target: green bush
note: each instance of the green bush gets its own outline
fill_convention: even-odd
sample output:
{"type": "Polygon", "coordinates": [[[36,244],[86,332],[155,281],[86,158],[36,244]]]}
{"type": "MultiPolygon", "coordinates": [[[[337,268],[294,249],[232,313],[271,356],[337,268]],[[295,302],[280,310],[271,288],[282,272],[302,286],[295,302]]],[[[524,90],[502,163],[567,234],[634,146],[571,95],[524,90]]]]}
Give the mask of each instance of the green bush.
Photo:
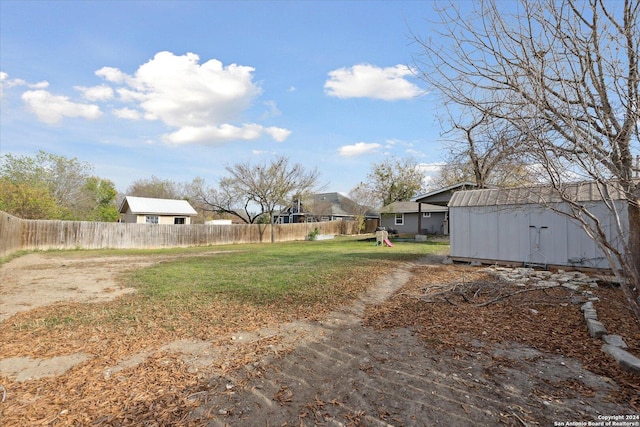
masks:
{"type": "Polygon", "coordinates": [[[310,232],[309,233],[307,237],[309,241],[315,241],[319,233],[319,231],[317,227],[312,231],[310,232]]]}

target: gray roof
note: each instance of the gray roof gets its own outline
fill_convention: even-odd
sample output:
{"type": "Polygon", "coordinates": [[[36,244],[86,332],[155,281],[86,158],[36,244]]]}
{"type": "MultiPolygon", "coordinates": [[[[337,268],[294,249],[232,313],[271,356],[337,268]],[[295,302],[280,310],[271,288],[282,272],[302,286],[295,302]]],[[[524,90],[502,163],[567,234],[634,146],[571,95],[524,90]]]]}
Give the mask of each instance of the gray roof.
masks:
{"type": "Polygon", "coordinates": [[[467,181],[463,181],[465,182],[460,182],[446,187],[433,190],[427,193],[423,194],[417,196],[412,199],[416,201],[434,196],[443,193],[454,190],[469,188],[475,188],[478,186],[475,182],[467,181]]]}
{"type": "Polygon", "coordinates": [[[419,209],[419,202],[414,202],[398,201],[385,206],[381,210],[381,214],[409,213],[416,213],[420,211],[423,212],[447,212],[448,208],[445,206],[434,205],[432,204],[421,203],[422,206],[419,209]]]}
{"type": "Polygon", "coordinates": [[[148,198],[140,197],[126,196],[120,208],[120,213],[126,213],[128,207],[132,213],[137,214],[171,215],[197,216],[197,213],[187,200],[166,199],[148,198]]]}
{"type": "MultiPolygon", "coordinates": [[[[563,198],[558,190],[548,185],[495,189],[486,189],[458,191],[453,194],[448,206],[455,207],[537,204],[558,203],[563,202],[563,198]]],[[[603,197],[610,200],[620,200],[625,198],[623,192],[612,182],[606,185],[593,182],[581,182],[563,185],[562,194],[570,200],[580,203],[603,200],[603,197]]]]}
{"type": "MultiPolygon", "coordinates": [[[[326,202],[331,206],[327,213],[329,213],[334,216],[344,216],[346,217],[353,216],[353,206],[357,204],[348,197],[336,192],[329,193],[322,193],[314,194],[309,197],[311,201],[315,203],[326,202]]],[[[372,211],[371,209],[367,209],[366,216],[377,216],[377,213],[372,211]]]]}

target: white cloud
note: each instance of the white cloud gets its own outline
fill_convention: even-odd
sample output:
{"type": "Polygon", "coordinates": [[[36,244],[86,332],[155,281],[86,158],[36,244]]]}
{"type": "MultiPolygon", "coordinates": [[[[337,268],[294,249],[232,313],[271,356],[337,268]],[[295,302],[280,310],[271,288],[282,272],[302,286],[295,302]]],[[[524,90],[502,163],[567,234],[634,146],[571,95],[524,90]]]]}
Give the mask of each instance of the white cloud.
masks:
{"type": "Polygon", "coordinates": [[[339,155],[347,157],[353,156],[357,156],[376,152],[382,147],[381,144],[375,143],[371,143],[359,142],[353,145],[347,145],[339,148],[339,155]]]}
{"type": "MultiPolygon", "coordinates": [[[[67,96],[54,95],[44,89],[50,85],[47,81],[43,81],[36,83],[31,83],[19,78],[10,79],[6,72],[0,72],[0,97],[2,97],[2,92],[4,87],[11,88],[9,87],[23,86],[31,89],[24,92],[21,97],[25,103],[28,110],[36,115],[40,121],[50,124],[58,123],[65,117],[80,117],[92,120],[99,118],[102,114],[98,105],[82,103],[78,103],[70,100],[67,96]]],[[[105,93],[112,90],[108,87],[87,88],[81,87],[75,87],[82,92],[87,99],[94,101],[104,99],[105,93]]]]}
{"type": "Polygon", "coordinates": [[[276,102],[272,100],[268,101],[263,102],[264,107],[265,106],[267,110],[262,116],[263,120],[264,119],[271,117],[280,116],[281,112],[278,108],[276,102]]]}
{"type": "Polygon", "coordinates": [[[406,141],[398,139],[393,139],[393,138],[385,141],[385,148],[392,148],[396,146],[409,147],[413,147],[415,143],[408,141],[406,141]]]}
{"type": "Polygon", "coordinates": [[[46,81],[42,81],[34,84],[28,84],[27,86],[32,89],[43,89],[48,87],[49,85],[50,84],[46,81]]]}
{"type": "Polygon", "coordinates": [[[419,163],[418,168],[424,175],[423,184],[426,189],[433,189],[431,188],[433,181],[434,177],[438,175],[440,171],[446,164],[445,162],[439,162],[435,163],[419,163]]]}
{"type": "Polygon", "coordinates": [[[270,135],[279,142],[283,141],[291,133],[287,130],[273,127],[265,128],[258,124],[245,124],[241,127],[228,124],[224,124],[217,126],[212,125],[200,126],[185,126],[174,132],[164,136],[165,142],[176,144],[201,143],[218,143],[233,140],[244,140],[248,141],[257,139],[265,133],[270,135]]]}
{"type": "Polygon", "coordinates": [[[139,111],[128,108],[123,108],[119,109],[115,109],[112,111],[115,116],[119,118],[131,120],[138,120],[142,118],[142,116],[140,112],[139,111]]]}
{"type": "Polygon", "coordinates": [[[397,65],[393,67],[382,68],[367,64],[359,64],[348,68],[342,68],[329,72],[329,78],[325,83],[324,87],[326,95],[342,98],[371,98],[387,100],[395,100],[412,98],[421,94],[420,88],[405,78],[414,74],[409,67],[402,65],[397,65]]]}
{"type": "Polygon", "coordinates": [[[3,89],[5,85],[7,85],[8,78],[8,74],[5,72],[0,72],[0,99],[2,98],[3,94],[3,89]]]}
{"type": "Polygon", "coordinates": [[[426,153],[425,155],[424,153],[414,149],[408,149],[407,148],[406,153],[414,157],[426,157],[426,153]]]}
{"type": "Polygon", "coordinates": [[[117,83],[124,83],[127,79],[127,74],[123,72],[116,68],[110,67],[103,67],[94,73],[96,76],[101,77],[110,82],[117,83]]]}
{"type": "Polygon", "coordinates": [[[124,88],[119,88],[115,90],[118,93],[119,97],[122,102],[136,102],[141,101],[145,99],[145,94],[130,89],[124,88]]]}
{"type": "Polygon", "coordinates": [[[108,100],[113,98],[114,92],[112,88],[108,86],[104,85],[88,87],[76,86],[75,89],[81,92],[84,98],[90,101],[103,101],[108,100]]]}
{"type": "Polygon", "coordinates": [[[428,175],[433,175],[439,173],[442,167],[446,165],[446,163],[444,162],[438,162],[434,163],[421,163],[418,165],[418,169],[424,173],[428,175]]]}
{"type": "Polygon", "coordinates": [[[53,124],[60,122],[65,117],[81,117],[92,120],[100,117],[102,113],[97,105],[77,103],[70,101],[68,97],[62,96],[54,95],[44,90],[31,90],[23,93],[22,98],[30,111],[37,115],[38,119],[46,123],[53,124]]]}
{"type": "Polygon", "coordinates": [[[282,142],[286,140],[292,132],[290,130],[282,128],[274,127],[269,127],[264,129],[265,133],[269,134],[272,138],[278,142],[282,142]]]}
{"type": "MultiPolygon", "coordinates": [[[[120,101],[134,103],[141,112],[141,116],[148,120],[158,120],[178,130],[164,136],[165,141],[178,144],[197,143],[218,143],[230,140],[252,140],[266,134],[279,141],[286,139],[291,131],[279,128],[266,128],[258,124],[244,124],[238,127],[230,123],[243,119],[242,115],[262,92],[261,88],[253,82],[254,68],[235,64],[225,66],[215,58],[201,64],[199,56],[191,52],[180,56],[167,51],[157,53],[151,60],[144,64],[131,76],[111,67],[103,67],[95,73],[111,82],[120,83],[126,85],[116,89],[120,101]]],[[[127,116],[132,110],[118,110],[120,114],[127,116]]],[[[271,113],[278,110],[273,103],[271,113]]]]}
{"type": "Polygon", "coordinates": [[[8,73],[4,72],[0,72],[0,98],[2,98],[4,88],[10,88],[18,86],[25,86],[31,89],[43,89],[49,86],[49,84],[47,81],[43,81],[33,84],[29,83],[22,79],[16,78],[10,79],[8,73]]]}

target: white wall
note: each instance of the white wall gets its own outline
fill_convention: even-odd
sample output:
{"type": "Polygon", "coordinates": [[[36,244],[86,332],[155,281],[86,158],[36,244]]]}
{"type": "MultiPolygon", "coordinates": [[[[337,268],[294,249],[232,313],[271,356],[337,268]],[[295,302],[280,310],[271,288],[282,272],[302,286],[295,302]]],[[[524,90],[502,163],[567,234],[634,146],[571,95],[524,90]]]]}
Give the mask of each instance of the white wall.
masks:
{"type": "MultiPolygon", "coordinates": [[[[131,222],[135,223],[142,224],[146,223],[146,215],[131,215],[127,214],[125,218],[125,222],[131,222]]],[[[158,215],[158,224],[163,224],[167,225],[174,224],[176,216],[162,216],[158,215]]],[[[181,218],[185,218],[185,224],[191,224],[191,218],[187,216],[177,216],[181,218]]]]}

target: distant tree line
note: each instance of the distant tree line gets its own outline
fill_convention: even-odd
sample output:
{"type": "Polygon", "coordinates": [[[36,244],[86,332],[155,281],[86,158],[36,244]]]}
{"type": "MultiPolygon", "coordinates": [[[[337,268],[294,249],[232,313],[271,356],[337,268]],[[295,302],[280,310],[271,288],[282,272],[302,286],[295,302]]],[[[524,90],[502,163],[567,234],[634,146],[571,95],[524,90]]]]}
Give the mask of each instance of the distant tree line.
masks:
{"type": "MultiPolygon", "coordinates": [[[[202,177],[196,177],[190,182],[182,183],[154,176],[132,182],[123,194],[118,193],[112,181],[95,176],[91,165],[76,159],[39,151],[34,157],[9,155],[0,156],[0,210],[27,219],[52,219],[98,221],[116,221],[119,216],[118,208],[125,195],[130,196],[188,200],[200,214],[194,222],[203,222],[209,218],[229,218],[242,223],[269,223],[274,220],[276,211],[296,200],[304,201],[324,188],[317,169],[308,170],[298,163],[292,163],[286,156],[277,156],[270,160],[259,163],[242,162],[224,167],[227,173],[216,185],[208,185],[202,177]]],[[[363,226],[365,213],[370,209],[398,201],[410,200],[424,188],[424,176],[414,159],[389,158],[378,164],[373,164],[367,179],[348,194],[354,202],[351,214],[358,218],[363,226]]]]}
{"type": "Polygon", "coordinates": [[[22,218],[100,221],[115,221],[118,217],[118,210],[115,204],[117,191],[113,182],[93,175],[93,167],[87,163],[57,155],[39,151],[35,157],[4,155],[0,164],[0,210],[22,218]]]}

